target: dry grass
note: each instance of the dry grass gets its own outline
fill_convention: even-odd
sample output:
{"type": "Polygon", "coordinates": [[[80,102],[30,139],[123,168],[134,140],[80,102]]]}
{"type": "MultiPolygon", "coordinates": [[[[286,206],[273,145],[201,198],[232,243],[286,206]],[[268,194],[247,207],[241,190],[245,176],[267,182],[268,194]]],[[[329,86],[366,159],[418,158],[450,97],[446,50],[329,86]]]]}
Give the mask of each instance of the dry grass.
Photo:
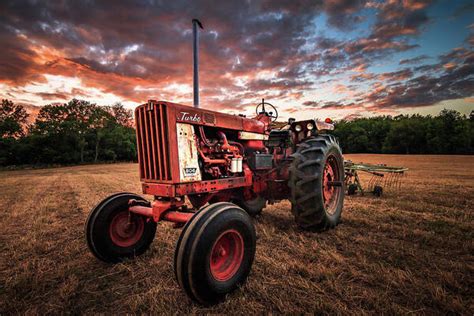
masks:
{"type": "Polygon", "coordinates": [[[389,192],[380,199],[371,196],[347,198],[342,223],[337,229],[320,234],[301,232],[296,229],[289,211],[289,202],[284,202],[268,207],[256,222],[258,238],[257,257],[248,283],[220,305],[206,309],[192,303],[179,288],[173,277],[172,264],[174,245],[179,233],[166,223],[160,224],[157,237],[150,250],[142,258],[114,266],[101,263],[88,252],[83,234],[83,224],[91,207],[107,195],[119,191],[140,192],[140,184],[137,180],[137,166],[133,164],[86,166],[41,170],[0,172],[0,206],[2,210],[0,244],[0,314],[21,313],[35,314],[54,313],[128,312],[135,313],[227,313],[252,314],[266,311],[298,313],[302,312],[402,314],[411,313],[443,314],[450,313],[474,314],[473,289],[474,270],[473,219],[474,199],[474,157],[348,155],[354,161],[375,162],[408,166],[411,170],[399,194],[389,192]]]}

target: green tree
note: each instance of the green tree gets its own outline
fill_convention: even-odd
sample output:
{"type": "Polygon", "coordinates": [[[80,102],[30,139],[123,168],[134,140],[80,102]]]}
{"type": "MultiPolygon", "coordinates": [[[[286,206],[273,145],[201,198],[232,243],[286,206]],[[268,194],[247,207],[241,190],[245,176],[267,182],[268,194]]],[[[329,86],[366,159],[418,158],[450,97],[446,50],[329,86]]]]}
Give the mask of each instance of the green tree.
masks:
{"type": "Polygon", "coordinates": [[[16,158],[17,156],[17,151],[19,144],[19,139],[25,135],[25,131],[27,124],[28,115],[22,105],[15,104],[9,100],[3,99],[0,108],[0,165],[13,165],[18,163],[16,158]]]}
{"type": "Polygon", "coordinates": [[[120,103],[118,102],[116,103],[110,107],[108,109],[114,119],[116,124],[121,125],[127,127],[133,127],[133,113],[131,110],[124,108],[124,106],[120,103]]]}
{"type": "Polygon", "coordinates": [[[113,115],[106,108],[102,107],[94,106],[91,115],[89,119],[89,127],[91,131],[95,136],[94,143],[95,141],[94,156],[94,162],[98,161],[101,143],[104,137],[106,137],[109,132],[108,130],[113,127],[115,119],[113,115]]]}
{"type": "Polygon", "coordinates": [[[135,131],[132,126],[133,124],[132,111],[124,108],[122,104],[117,103],[109,107],[96,107],[94,119],[91,127],[95,134],[95,145],[96,143],[94,162],[97,162],[102,151],[102,158],[106,160],[134,160],[136,155],[135,140],[135,131]],[[102,146],[104,150],[100,150],[102,146]]]}
{"type": "Polygon", "coordinates": [[[422,122],[422,121],[416,118],[401,117],[392,123],[390,130],[387,135],[383,145],[382,151],[387,153],[410,154],[422,153],[422,148],[427,147],[425,146],[426,138],[425,139],[426,131],[422,122]]]}
{"type": "MultiPolygon", "coordinates": [[[[21,106],[7,100],[3,100],[0,112],[0,165],[25,164],[65,164],[106,161],[136,161],[136,140],[132,112],[119,103],[109,106],[98,106],[86,101],[74,99],[64,104],[47,105],[42,107],[34,124],[27,129],[28,133],[25,136],[25,129],[27,114],[21,106]]],[[[350,121],[343,120],[336,123],[333,133],[338,137],[344,153],[363,153],[434,154],[474,154],[474,110],[468,117],[453,110],[443,110],[437,116],[405,115],[361,118],[350,121]]]]}
{"type": "Polygon", "coordinates": [[[55,162],[57,160],[69,163],[72,162],[84,162],[86,147],[88,145],[87,138],[94,117],[95,105],[83,100],[74,99],[67,103],[60,105],[47,105],[42,107],[31,131],[33,135],[42,137],[41,142],[45,142],[51,144],[51,148],[43,151],[50,158],[55,162]]]}
{"type": "Polygon", "coordinates": [[[444,151],[443,153],[447,154],[462,153],[466,153],[465,148],[469,148],[471,140],[469,130],[469,124],[465,118],[459,111],[453,110],[444,109],[440,113],[436,118],[441,124],[441,128],[439,131],[443,138],[444,146],[444,151]]]}
{"type": "Polygon", "coordinates": [[[13,102],[3,98],[0,108],[0,134],[1,138],[11,137],[16,138],[24,136],[24,127],[26,126],[27,122],[28,115],[22,105],[14,104],[13,102]]]}

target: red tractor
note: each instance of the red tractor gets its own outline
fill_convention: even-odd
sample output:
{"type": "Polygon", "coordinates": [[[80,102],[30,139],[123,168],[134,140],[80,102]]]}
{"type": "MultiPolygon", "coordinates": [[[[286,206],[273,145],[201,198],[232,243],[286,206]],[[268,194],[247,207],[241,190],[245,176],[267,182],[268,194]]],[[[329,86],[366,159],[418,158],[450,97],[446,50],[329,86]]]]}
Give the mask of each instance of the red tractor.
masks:
{"type": "Polygon", "coordinates": [[[274,123],[278,116],[275,107],[263,101],[257,107],[255,119],[166,102],[151,100],[135,109],[138,156],[143,193],[154,197],[152,202],[134,193],[119,193],[108,197],[93,208],[87,220],[85,230],[89,249],[99,259],[111,264],[143,254],[149,247],[155,237],[158,222],[167,221],[184,228],[177,242],[174,260],[174,271],[178,283],[193,300],[208,305],[218,302],[245,281],[251,269],[256,249],[256,236],[251,217],[260,214],[267,204],[286,199],[291,201],[291,210],[299,227],[308,230],[323,230],[335,227],[340,221],[344,197],[344,168],[341,150],[336,139],[324,131],[334,127],[331,123],[312,120],[297,121],[290,119],[284,127],[276,128],[274,123]]]}

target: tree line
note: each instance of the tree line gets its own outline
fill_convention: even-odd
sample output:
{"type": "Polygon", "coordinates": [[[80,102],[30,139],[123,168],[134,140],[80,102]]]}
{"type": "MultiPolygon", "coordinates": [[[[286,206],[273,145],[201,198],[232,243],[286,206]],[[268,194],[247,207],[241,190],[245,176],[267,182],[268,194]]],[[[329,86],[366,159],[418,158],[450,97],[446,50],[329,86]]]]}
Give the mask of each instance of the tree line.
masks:
{"type": "MultiPolygon", "coordinates": [[[[0,166],[17,165],[71,164],[110,161],[136,161],[137,157],[135,131],[133,125],[133,112],[119,103],[109,106],[101,106],[82,100],[73,99],[67,103],[42,106],[33,124],[28,124],[28,115],[23,106],[3,99],[0,109],[0,166]]],[[[389,116],[380,116],[337,121],[333,133],[338,137],[344,153],[382,153],[405,154],[474,154],[474,110],[468,117],[454,110],[445,110],[434,116],[409,115],[389,116]]]]}
{"type": "Polygon", "coordinates": [[[344,153],[379,153],[402,154],[474,154],[474,110],[470,113],[469,117],[454,110],[443,109],[437,116],[424,116],[417,114],[412,115],[384,116],[379,116],[367,118],[358,118],[350,121],[344,120],[336,122],[333,134],[338,137],[344,153]]]}
{"type": "Polygon", "coordinates": [[[33,124],[28,125],[28,115],[23,107],[8,100],[3,100],[0,108],[0,165],[29,165],[72,164],[106,161],[131,161],[136,159],[136,145],[132,111],[124,108],[120,103],[109,106],[101,106],[82,100],[73,99],[67,103],[42,106],[33,124]]]}

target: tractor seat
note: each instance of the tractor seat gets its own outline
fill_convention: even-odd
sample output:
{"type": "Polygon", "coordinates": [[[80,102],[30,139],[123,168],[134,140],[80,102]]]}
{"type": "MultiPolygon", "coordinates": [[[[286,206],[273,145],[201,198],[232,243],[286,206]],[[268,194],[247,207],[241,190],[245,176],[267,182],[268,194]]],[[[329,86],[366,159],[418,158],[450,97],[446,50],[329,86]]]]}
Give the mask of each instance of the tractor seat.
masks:
{"type": "Polygon", "coordinates": [[[270,132],[269,137],[287,137],[289,135],[289,131],[288,129],[286,130],[276,129],[272,129],[270,132]]]}
{"type": "Polygon", "coordinates": [[[285,147],[290,138],[290,132],[291,131],[287,130],[274,129],[270,131],[269,138],[264,144],[268,147],[285,147]]]}

